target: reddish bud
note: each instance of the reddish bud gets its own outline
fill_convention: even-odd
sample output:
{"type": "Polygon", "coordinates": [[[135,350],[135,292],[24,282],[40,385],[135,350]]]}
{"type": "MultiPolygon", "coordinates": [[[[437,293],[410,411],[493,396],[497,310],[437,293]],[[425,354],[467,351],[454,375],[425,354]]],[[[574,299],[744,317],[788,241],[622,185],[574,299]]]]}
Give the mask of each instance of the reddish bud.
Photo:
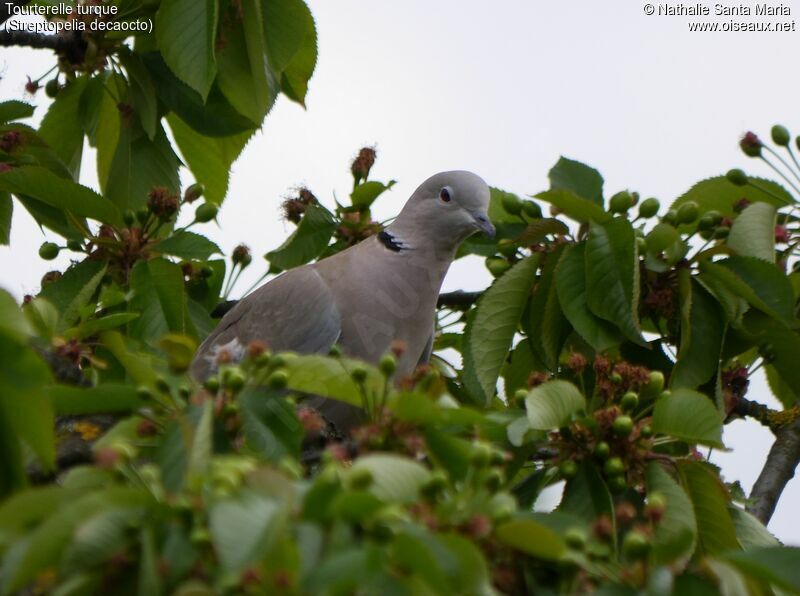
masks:
{"type": "Polygon", "coordinates": [[[351,166],[351,172],[357,184],[367,179],[370,171],[375,162],[377,154],[374,147],[364,147],[359,152],[351,166]]]}
{"type": "Polygon", "coordinates": [[[747,132],[740,141],[740,147],[745,154],[750,157],[756,157],[760,156],[763,144],[755,133],[751,132],[747,132]]]}

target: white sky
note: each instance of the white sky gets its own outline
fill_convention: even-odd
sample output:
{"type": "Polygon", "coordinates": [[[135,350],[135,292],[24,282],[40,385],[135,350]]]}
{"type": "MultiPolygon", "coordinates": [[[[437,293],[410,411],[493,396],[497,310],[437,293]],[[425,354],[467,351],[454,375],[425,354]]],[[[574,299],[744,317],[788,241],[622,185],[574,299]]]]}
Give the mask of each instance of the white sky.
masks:
{"type": "MultiPolygon", "coordinates": [[[[330,204],[333,190],[343,199],[351,187],[348,163],[360,145],[378,143],[379,156],[372,178],[399,181],[394,190],[380,199],[375,208],[381,218],[395,214],[415,186],[432,173],[448,169],[471,169],[493,185],[520,193],[534,193],[547,187],[547,172],[561,154],[595,165],[605,177],[607,195],[626,187],[670,202],[697,181],[738,166],[767,177],[770,173],[739,154],[737,138],[749,128],[767,137],[770,125],[778,121],[800,133],[800,82],[794,68],[800,47],[800,33],[689,33],[686,17],[645,16],[642,3],[620,0],[525,1],[407,0],[395,2],[309,0],[319,31],[320,57],[307,100],[307,111],[281,98],[259,134],[235,165],[230,194],[219,216],[220,229],[208,225],[204,230],[227,251],[244,241],[259,255],[279,245],[292,228],[279,220],[279,202],[291,187],[306,183],[322,201],[330,204]]],[[[40,276],[54,265],[40,260],[36,251],[45,237],[22,209],[16,209],[11,248],[0,246],[0,285],[18,296],[38,291],[40,276]]],[[[729,480],[740,480],[749,491],[771,444],[771,434],[753,421],[728,424],[724,440],[733,452],[714,455],[729,480]]],[[[25,75],[39,76],[53,64],[47,51],[0,49],[0,99],[21,98],[25,75]]],[[[800,481],[792,480],[769,527],[782,540],[800,545],[800,522],[791,505],[800,501],[800,481]]],[[[476,259],[456,263],[445,283],[445,289],[480,289],[490,280],[481,263],[476,259]]],[[[749,397],[774,405],[762,380],[752,387],[749,397]]],[[[253,265],[237,286],[242,291],[264,271],[253,265]]],[[[85,166],[82,182],[94,185],[95,173],[85,166]]],[[[782,21],[800,17],[800,6],[786,2],[796,13],[782,21]]],[[[69,260],[64,254],[54,264],[63,268],[69,260]]],[[[94,166],[93,155],[85,155],[85,163],[94,166]]]]}

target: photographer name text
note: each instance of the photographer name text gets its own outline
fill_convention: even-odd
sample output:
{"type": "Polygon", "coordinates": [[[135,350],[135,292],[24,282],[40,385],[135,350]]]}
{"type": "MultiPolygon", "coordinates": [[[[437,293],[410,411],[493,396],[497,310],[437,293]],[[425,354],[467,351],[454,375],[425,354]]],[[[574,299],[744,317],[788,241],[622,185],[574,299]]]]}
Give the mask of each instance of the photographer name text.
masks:
{"type": "Polygon", "coordinates": [[[783,16],[791,16],[791,7],[784,4],[773,5],[766,3],[751,5],[742,4],[734,5],[728,5],[717,3],[712,6],[700,3],[690,4],[668,4],[662,3],[657,5],[657,15],[662,16],[783,16]]]}

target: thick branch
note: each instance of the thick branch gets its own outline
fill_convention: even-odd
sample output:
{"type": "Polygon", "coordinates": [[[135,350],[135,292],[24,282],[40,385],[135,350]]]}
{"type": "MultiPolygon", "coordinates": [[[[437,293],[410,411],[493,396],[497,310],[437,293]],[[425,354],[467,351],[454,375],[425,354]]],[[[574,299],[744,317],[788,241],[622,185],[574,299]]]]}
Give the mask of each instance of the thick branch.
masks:
{"type": "Polygon", "coordinates": [[[776,439],[768,455],[764,466],[752,489],[747,510],[766,525],[774,512],[779,499],[786,485],[793,477],[797,466],[800,461],[800,418],[790,424],[776,431],[776,439]]]}
{"type": "Polygon", "coordinates": [[[11,4],[18,7],[26,5],[30,3],[30,0],[3,0],[0,4],[0,24],[4,23],[11,17],[11,13],[7,8],[6,4],[11,4]]]}
{"type": "Polygon", "coordinates": [[[480,297],[484,293],[480,291],[474,292],[465,292],[461,290],[457,291],[440,294],[437,304],[438,307],[445,307],[461,309],[466,309],[473,305],[480,297]]]}

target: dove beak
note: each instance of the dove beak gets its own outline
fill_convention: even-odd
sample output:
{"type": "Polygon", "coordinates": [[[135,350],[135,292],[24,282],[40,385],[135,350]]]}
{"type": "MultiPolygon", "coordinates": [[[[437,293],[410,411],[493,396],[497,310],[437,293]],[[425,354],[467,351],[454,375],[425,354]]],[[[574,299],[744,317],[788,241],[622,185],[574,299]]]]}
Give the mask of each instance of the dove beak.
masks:
{"type": "Polygon", "coordinates": [[[484,235],[491,239],[495,237],[496,231],[495,226],[491,222],[486,214],[481,212],[477,212],[472,214],[475,225],[484,235]]]}

